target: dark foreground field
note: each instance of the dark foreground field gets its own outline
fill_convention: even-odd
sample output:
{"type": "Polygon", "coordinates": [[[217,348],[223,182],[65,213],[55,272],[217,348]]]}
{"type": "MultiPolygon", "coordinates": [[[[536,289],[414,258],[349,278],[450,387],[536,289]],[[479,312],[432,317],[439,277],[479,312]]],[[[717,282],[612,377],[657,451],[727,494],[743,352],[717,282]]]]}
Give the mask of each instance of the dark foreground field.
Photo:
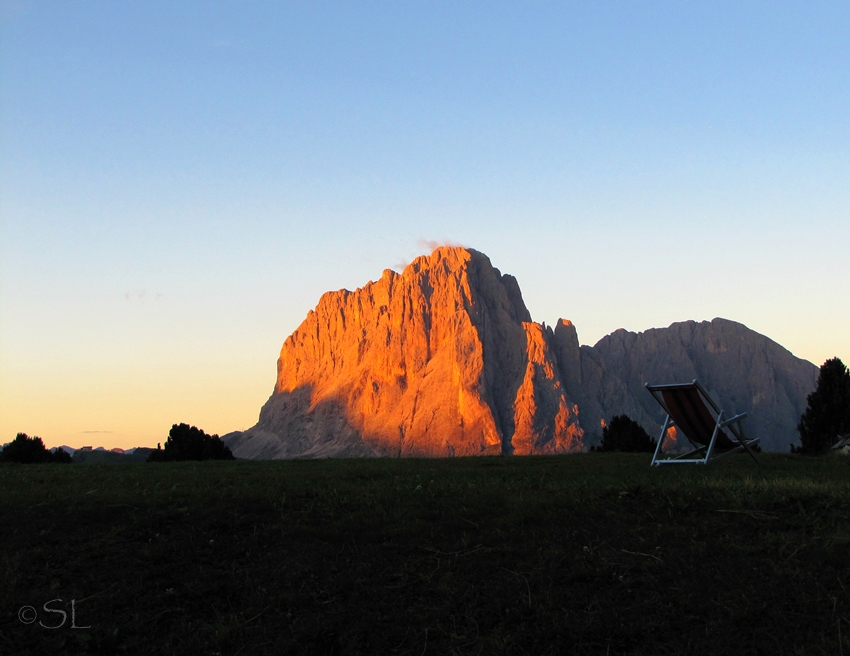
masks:
{"type": "Polygon", "coordinates": [[[850,458],[806,459],[794,456],[768,456],[760,469],[743,455],[706,468],[649,469],[647,456],[587,454],[563,457],[92,465],[1,466],[0,471],[0,609],[0,653],[13,654],[494,654],[850,654],[850,458]]]}

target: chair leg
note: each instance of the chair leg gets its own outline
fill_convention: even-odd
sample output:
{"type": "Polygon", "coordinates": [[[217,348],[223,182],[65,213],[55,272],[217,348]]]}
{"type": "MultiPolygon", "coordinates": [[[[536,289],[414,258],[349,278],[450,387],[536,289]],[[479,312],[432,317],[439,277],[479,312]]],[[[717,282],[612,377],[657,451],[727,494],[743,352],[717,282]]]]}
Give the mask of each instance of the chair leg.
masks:
{"type": "MultiPolygon", "coordinates": [[[[754,452],[750,447],[749,443],[746,439],[744,431],[742,422],[739,420],[737,423],[739,428],[742,439],[740,441],[742,445],[747,452],[754,460],[759,466],[761,464],[759,460],[756,456],[754,452]]],[[[754,441],[757,443],[758,440],[754,441]]]]}
{"type": "Polygon", "coordinates": [[[652,459],[651,466],[657,466],[658,462],[658,458],[662,451],[662,447],[663,441],[666,435],[667,430],[670,424],[670,417],[671,416],[667,415],[657,444],[655,452],[652,459]]]}
{"type": "Polygon", "coordinates": [[[718,416],[716,422],[715,426],[706,454],[703,464],[710,464],[711,460],[711,456],[716,442],[717,436],[720,431],[720,426],[723,420],[723,412],[721,411],[718,416]]]}

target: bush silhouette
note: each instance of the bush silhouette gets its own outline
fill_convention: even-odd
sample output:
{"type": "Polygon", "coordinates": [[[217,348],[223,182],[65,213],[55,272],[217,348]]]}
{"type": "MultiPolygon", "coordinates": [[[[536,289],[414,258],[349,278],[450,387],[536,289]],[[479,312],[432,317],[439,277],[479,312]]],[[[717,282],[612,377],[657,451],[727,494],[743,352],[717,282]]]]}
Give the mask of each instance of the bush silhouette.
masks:
{"type": "Polygon", "coordinates": [[[792,444],[792,451],[808,455],[819,455],[827,452],[839,436],[850,432],[850,372],[840,359],[836,357],[828,360],[821,366],[816,389],[807,398],[807,407],[802,415],[798,428],[802,447],[796,449],[792,444]]]}
{"type": "Polygon", "coordinates": [[[67,464],[73,462],[70,454],[60,448],[53,452],[46,448],[41,438],[36,436],[30,438],[26,433],[17,433],[15,440],[5,446],[0,453],[0,462],[13,462],[25,464],[50,463],[58,463],[67,464]]]}
{"type": "Polygon", "coordinates": [[[151,452],[148,458],[149,462],[218,460],[233,460],[234,456],[230,450],[217,435],[207,435],[202,429],[182,423],[172,426],[163,449],[158,443],[156,450],[151,452]]]}
{"type": "Polygon", "coordinates": [[[651,438],[643,427],[626,415],[622,414],[614,417],[609,424],[602,429],[602,443],[594,450],[609,452],[653,452],[658,442],[651,438]]]}

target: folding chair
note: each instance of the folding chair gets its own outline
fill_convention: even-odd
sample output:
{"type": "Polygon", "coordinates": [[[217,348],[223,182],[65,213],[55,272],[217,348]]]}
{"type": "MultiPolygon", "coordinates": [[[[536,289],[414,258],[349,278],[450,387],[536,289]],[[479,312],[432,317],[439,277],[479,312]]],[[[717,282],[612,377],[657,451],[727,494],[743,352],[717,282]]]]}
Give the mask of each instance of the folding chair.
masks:
{"type": "Polygon", "coordinates": [[[723,412],[696,379],[691,383],[659,385],[646,383],[646,387],[667,414],[652,461],[651,466],[666,464],[709,464],[724,457],[745,450],[760,465],[759,461],[751,447],[759,443],[759,439],[747,439],[744,433],[742,420],[748,416],[746,412],[727,419],[723,412]],[[690,452],[670,458],[661,458],[663,441],[670,426],[674,426],[684,434],[695,448],[690,452]],[[699,456],[704,452],[704,458],[699,456]]]}
{"type": "Polygon", "coordinates": [[[850,433],[842,436],[838,436],[838,442],[831,448],[834,450],[846,449],[850,450],[850,433]]]}

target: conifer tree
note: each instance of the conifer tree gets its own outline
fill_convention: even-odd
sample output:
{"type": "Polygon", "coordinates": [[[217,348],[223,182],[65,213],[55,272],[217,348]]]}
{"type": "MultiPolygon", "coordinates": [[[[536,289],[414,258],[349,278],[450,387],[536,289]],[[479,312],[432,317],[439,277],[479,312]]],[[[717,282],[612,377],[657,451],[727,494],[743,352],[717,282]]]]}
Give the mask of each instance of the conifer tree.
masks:
{"type": "Polygon", "coordinates": [[[810,455],[819,455],[825,453],[837,440],[838,436],[850,433],[850,372],[840,359],[836,357],[828,360],[821,366],[816,389],[807,398],[807,407],[801,417],[798,429],[802,446],[798,450],[792,447],[792,451],[810,455]]]}
{"type": "Polygon", "coordinates": [[[0,450],[0,462],[15,462],[25,464],[50,463],[59,463],[66,464],[72,462],[70,454],[59,447],[54,453],[46,448],[41,438],[37,436],[31,437],[24,433],[18,433],[15,439],[0,450]]]}
{"type": "Polygon", "coordinates": [[[645,452],[653,452],[658,442],[651,438],[644,428],[627,415],[614,416],[610,423],[603,428],[602,435],[602,442],[596,451],[645,452]]]}
{"type": "Polygon", "coordinates": [[[231,460],[235,458],[231,451],[222,441],[218,435],[207,435],[202,429],[182,423],[172,426],[163,449],[158,443],[157,449],[149,453],[148,462],[160,462],[193,460],[197,461],[215,459],[231,460]]]}

